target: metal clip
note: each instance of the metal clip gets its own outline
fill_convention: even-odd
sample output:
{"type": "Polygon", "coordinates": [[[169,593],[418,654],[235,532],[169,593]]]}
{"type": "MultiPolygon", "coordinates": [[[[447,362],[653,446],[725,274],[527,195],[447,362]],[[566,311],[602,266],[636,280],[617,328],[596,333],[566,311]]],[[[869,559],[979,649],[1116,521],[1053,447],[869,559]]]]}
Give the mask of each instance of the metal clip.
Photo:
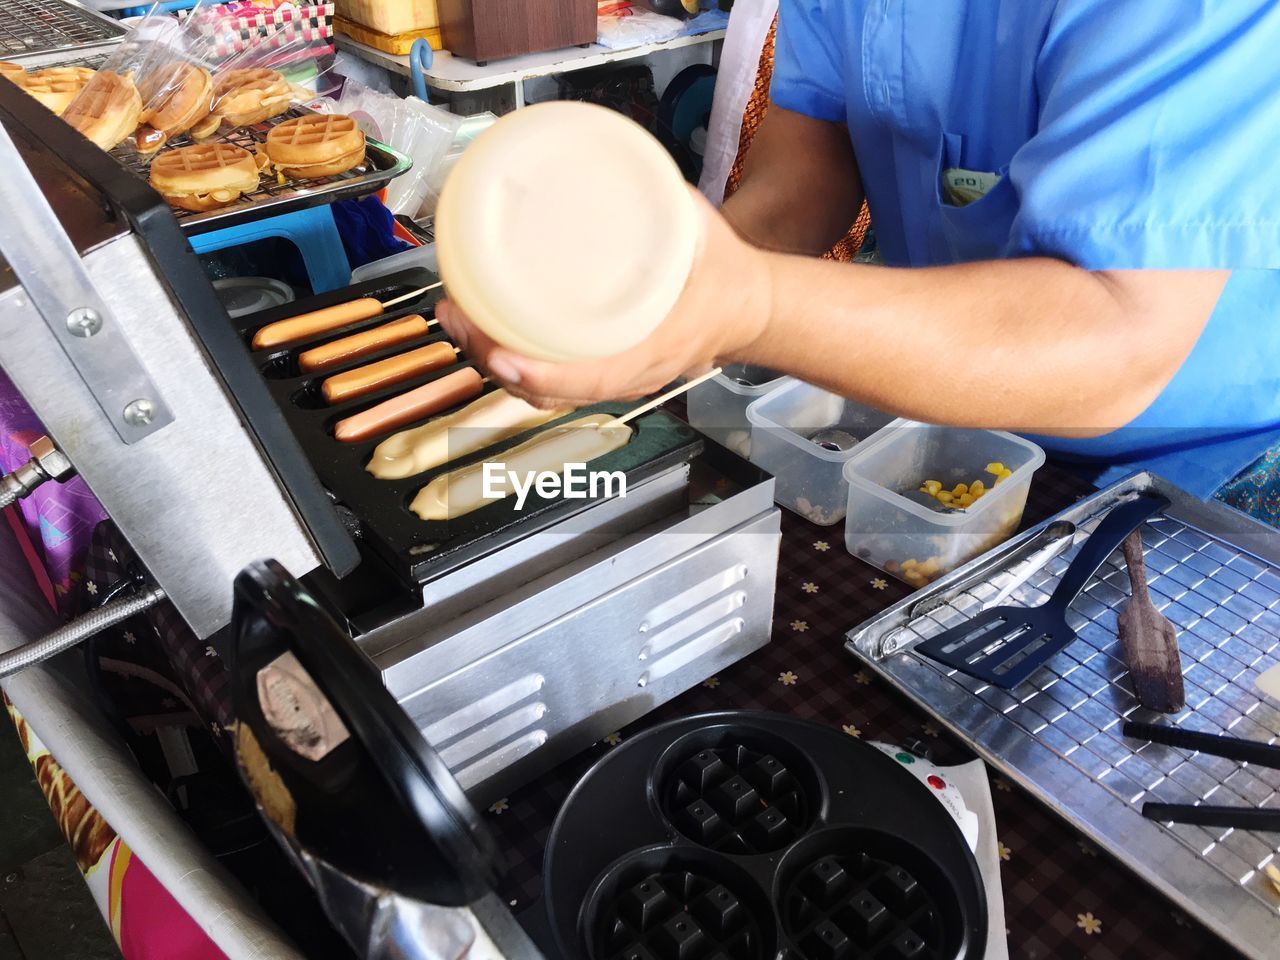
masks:
{"type": "Polygon", "coordinates": [[[36,308],[121,440],[130,445],[171,423],[174,417],[109,309],[96,290],[78,254],[7,131],[0,126],[0,208],[6,211],[0,222],[0,249],[36,308]]]}

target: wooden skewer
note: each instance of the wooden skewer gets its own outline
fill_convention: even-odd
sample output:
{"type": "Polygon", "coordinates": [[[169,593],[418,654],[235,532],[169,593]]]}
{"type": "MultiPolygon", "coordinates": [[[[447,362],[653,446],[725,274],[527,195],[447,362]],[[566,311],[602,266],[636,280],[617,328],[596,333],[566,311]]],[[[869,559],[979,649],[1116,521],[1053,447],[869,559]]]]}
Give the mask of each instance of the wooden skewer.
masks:
{"type": "Polygon", "coordinates": [[[706,373],[695,378],[681,385],[638,407],[626,414],[600,425],[598,429],[605,430],[622,425],[665,403],[698,385],[716,376],[722,372],[722,367],[716,367],[706,373]]]}
{"type": "Polygon", "coordinates": [[[432,291],[443,287],[443,280],[435,283],[382,303],[384,311],[401,303],[415,298],[432,291]]]}

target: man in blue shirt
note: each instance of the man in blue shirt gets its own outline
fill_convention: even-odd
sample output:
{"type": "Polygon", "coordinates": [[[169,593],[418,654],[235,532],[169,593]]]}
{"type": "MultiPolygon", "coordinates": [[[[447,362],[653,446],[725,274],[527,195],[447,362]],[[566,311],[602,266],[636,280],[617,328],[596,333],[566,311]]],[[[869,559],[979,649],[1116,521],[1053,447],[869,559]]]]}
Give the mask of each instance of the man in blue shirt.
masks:
{"type": "Polygon", "coordinates": [[[1056,0],[781,0],[771,110],[753,142],[741,186],[718,216],[705,209],[705,241],[683,298],[654,336],[633,350],[597,363],[548,364],[499,348],[447,306],[444,326],[467,341],[472,354],[511,389],[541,403],[638,396],[654,391],[679,374],[731,359],[771,366],[885,411],[924,421],[1030,432],[1055,451],[1131,466],[1149,465],[1205,497],[1261,453],[1280,429],[1280,179],[1272,170],[1280,149],[1280,5],[1268,0],[1170,0],[1164,3],[1056,0]],[[814,259],[843,234],[867,199],[884,265],[843,265],[814,259]]]}

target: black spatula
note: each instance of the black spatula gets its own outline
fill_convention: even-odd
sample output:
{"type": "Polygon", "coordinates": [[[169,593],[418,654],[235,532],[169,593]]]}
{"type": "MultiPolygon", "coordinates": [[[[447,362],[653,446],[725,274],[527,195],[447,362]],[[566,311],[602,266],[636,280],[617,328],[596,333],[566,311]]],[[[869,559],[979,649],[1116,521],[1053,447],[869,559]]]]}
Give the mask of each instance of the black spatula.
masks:
{"type": "Polygon", "coordinates": [[[967,622],[914,646],[916,651],[968,675],[1003,689],[1013,688],[1076,638],[1065,618],[1069,607],[1100,567],[1134,529],[1170,502],[1162,496],[1143,496],[1115,507],[1098,525],[1069,566],[1049,600],[1034,608],[1005,606],[986,610],[967,622]]]}

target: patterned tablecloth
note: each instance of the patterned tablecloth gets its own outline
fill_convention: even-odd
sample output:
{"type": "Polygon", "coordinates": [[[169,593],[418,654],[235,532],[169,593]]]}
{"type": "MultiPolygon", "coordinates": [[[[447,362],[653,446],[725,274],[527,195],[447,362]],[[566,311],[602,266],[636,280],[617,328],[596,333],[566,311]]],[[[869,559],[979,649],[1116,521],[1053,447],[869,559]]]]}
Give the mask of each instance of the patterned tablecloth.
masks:
{"type": "MultiPolygon", "coordinates": [[[[597,758],[628,737],[656,723],[698,712],[729,709],[772,710],[838,726],[848,734],[906,745],[944,765],[970,760],[974,755],[900,695],[875,678],[844,648],[845,631],[906,596],[908,588],[851,556],[844,548],[841,526],[821,528],[785,511],[772,642],[760,651],[490,808],[487,817],[509,859],[502,893],[518,912],[539,894],[542,853],[555,814],[573,784],[597,758]]],[[[1010,955],[1014,960],[1208,958],[1228,960],[1237,953],[1175,909],[1163,897],[1026,794],[997,776],[993,781],[1010,955]]],[[[1037,474],[1024,523],[1040,522],[1092,489],[1050,465],[1037,474]]]]}
{"type": "MultiPolygon", "coordinates": [[[[900,744],[943,764],[965,762],[974,756],[900,695],[873,677],[843,645],[846,631],[906,596],[908,588],[846,553],[840,526],[820,528],[784,511],[777,598],[771,644],[493,806],[486,817],[508,859],[501,893],[517,913],[530,906],[539,894],[542,854],[552,822],[568,791],[592,763],[623,740],[656,723],[700,712],[738,708],[777,711],[840,727],[846,734],[900,744]]],[[[1238,954],[1170,905],[1163,897],[1018,788],[996,777],[992,791],[999,837],[1010,957],[1014,960],[1130,960],[1229,959],[1238,954]]],[[[160,722],[201,725],[224,743],[230,715],[225,664],[214,647],[196,638],[166,604],[94,641],[115,702],[132,704],[130,723],[150,729],[160,722]]],[[[91,595],[118,581],[131,564],[129,546],[109,522],[99,527],[90,553],[85,586],[91,595]]],[[[1024,523],[1035,524],[1093,489],[1049,464],[1036,475],[1024,523]]],[[[157,753],[150,767],[163,766],[157,753]]]]}

